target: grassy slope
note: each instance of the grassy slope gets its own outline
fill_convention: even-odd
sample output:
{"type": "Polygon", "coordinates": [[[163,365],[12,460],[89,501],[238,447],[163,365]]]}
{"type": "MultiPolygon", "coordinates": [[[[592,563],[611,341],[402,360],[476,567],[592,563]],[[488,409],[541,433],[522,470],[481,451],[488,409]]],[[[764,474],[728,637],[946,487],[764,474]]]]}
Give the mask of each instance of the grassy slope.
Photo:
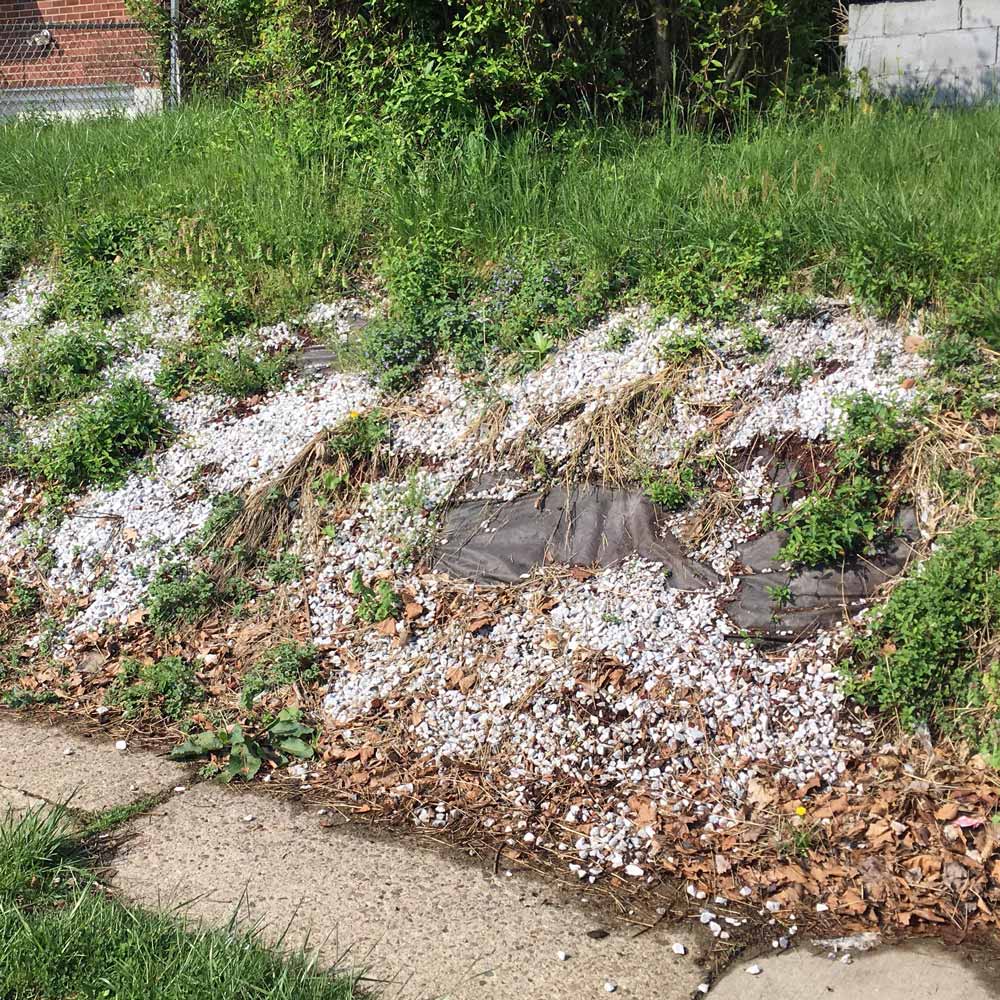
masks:
{"type": "Polygon", "coordinates": [[[624,128],[565,133],[554,146],[523,137],[499,145],[476,136],[403,165],[392,148],[363,157],[334,150],[301,157],[241,111],[204,108],[130,122],[4,126],[0,131],[0,199],[31,209],[35,253],[60,241],[60,234],[95,212],[139,211],[158,224],[146,267],[189,283],[208,278],[249,284],[259,301],[286,305],[358,274],[381,247],[438,230],[474,263],[496,261],[511,253],[562,254],[580,269],[619,267],[654,297],[675,268],[678,255],[697,250],[724,271],[746,267],[732,247],[764,246],[760,284],[773,286],[794,275],[821,291],[846,287],[886,309],[914,300],[967,295],[1000,245],[1000,110],[956,113],[850,110],[806,120],[761,122],[728,144],[670,131],[642,137],[624,128]]]}
{"type": "Polygon", "coordinates": [[[210,996],[218,1000],[266,997],[270,1000],[351,1000],[360,996],[350,976],[323,974],[301,952],[282,956],[266,948],[254,934],[182,926],[176,919],[124,906],[103,892],[86,866],[81,847],[67,831],[63,813],[36,811],[19,818],[0,815],[0,995],[11,1000],[62,1000],[67,997],[113,998],[120,1000],[198,1000],[210,996]]]}

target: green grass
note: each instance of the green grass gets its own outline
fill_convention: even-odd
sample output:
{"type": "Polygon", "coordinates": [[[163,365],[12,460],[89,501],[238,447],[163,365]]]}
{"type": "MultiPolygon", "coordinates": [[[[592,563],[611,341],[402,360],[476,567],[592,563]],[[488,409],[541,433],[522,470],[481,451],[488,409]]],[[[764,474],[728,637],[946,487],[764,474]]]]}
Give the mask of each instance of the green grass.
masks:
{"type": "Polygon", "coordinates": [[[125,905],[103,892],[89,868],[81,842],[71,834],[64,809],[32,811],[22,817],[0,816],[0,938],[3,960],[0,964],[0,995],[9,1000],[194,1000],[242,1000],[250,996],[278,1000],[350,1000],[361,996],[354,977],[343,973],[327,973],[302,951],[278,951],[266,946],[256,931],[241,931],[233,921],[218,931],[125,905]]]}
{"type": "MultiPolygon", "coordinates": [[[[611,296],[628,287],[675,309],[726,314],[759,295],[786,295],[789,289],[851,292],[881,312],[934,302],[948,306],[964,321],[992,331],[997,299],[992,263],[1000,243],[1000,178],[991,166],[1000,137],[1000,111],[844,110],[799,118],[760,119],[727,142],[667,128],[649,135],[624,126],[563,132],[558,143],[530,134],[494,141],[472,132],[462,141],[426,151],[417,162],[369,148],[363,156],[334,146],[296,157],[250,114],[237,109],[193,108],[131,122],[13,123],[0,127],[0,202],[12,203],[35,220],[27,251],[42,256],[52,247],[78,247],[80,225],[100,218],[99,236],[134,239],[131,268],[194,287],[214,284],[234,289],[260,315],[275,314],[324,291],[336,290],[377,266],[400,291],[399,323],[410,326],[418,362],[428,351],[424,321],[433,324],[433,337],[475,346],[477,332],[445,307],[484,290],[484,275],[509,260],[526,273],[531,296],[550,264],[611,296]],[[444,299],[416,318],[405,304],[408,283],[429,276],[444,299]],[[390,248],[433,248],[434,255],[407,262],[390,248]]],[[[582,301],[558,306],[572,323],[589,312],[582,301]]],[[[377,358],[387,372],[398,366],[398,356],[377,358]]]]}

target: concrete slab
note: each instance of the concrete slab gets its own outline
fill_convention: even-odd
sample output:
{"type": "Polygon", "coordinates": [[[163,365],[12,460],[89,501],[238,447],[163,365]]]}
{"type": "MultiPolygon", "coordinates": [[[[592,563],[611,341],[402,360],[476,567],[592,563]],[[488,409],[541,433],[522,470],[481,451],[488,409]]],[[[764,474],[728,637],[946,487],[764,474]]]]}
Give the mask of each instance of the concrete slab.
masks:
{"type": "Polygon", "coordinates": [[[12,813],[18,816],[35,808],[48,805],[45,801],[29,795],[19,790],[0,787],[0,819],[12,813]]]}
{"type": "Polygon", "coordinates": [[[886,948],[853,957],[850,965],[801,948],[778,956],[757,959],[756,964],[764,971],[754,977],[745,971],[752,962],[742,961],[733,966],[711,991],[711,1000],[864,1000],[992,1000],[998,996],[995,982],[992,986],[984,974],[966,962],[955,952],[935,943],[926,942],[897,948],[886,948]]]}
{"type": "Polygon", "coordinates": [[[112,743],[67,734],[57,729],[28,724],[8,714],[0,713],[0,787],[10,792],[20,792],[53,803],[68,803],[74,809],[95,812],[122,805],[186,782],[186,768],[149,754],[134,755],[117,751],[112,743]]]}
{"type": "Polygon", "coordinates": [[[251,920],[259,919],[276,935],[291,922],[290,944],[308,940],[328,963],[342,956],[346,965],[367,967],[371,977],[391,981],[384,995],[419,1000],[432,997],[453,1000],[577,1000],[607,995],[605,983],[616,983],[616,996],[638,1000],[689,1000],[703,977],[691,958],[672,954],[673,941],[694,945],[691,931],[658,927],[637,937],[634,925],[610,923],[577,905],[566,905],[557,888],[518,876],[497,877],[450,854],[420,846],[414,839],[369,835],[352,827],[324,830],[316,817],[275,799],[206,784],[179,795],[132,825],[134,836],[116,859],[117,884],[127,896],[149,907],[192,902],[185,913],[219,922],[238,912],[251,920]],[[587,933],[601,927],[610,933],[601,940],[592,939],[587,933]]]}

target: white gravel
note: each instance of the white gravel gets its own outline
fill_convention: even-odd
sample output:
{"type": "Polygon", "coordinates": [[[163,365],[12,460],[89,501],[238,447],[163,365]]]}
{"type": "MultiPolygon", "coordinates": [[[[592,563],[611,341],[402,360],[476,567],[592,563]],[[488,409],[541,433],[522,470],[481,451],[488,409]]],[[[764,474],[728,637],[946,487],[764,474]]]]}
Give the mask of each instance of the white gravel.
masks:
{"type": "MultiPolygon", "coordinates": [[[[713,591],[686,594],[666,587],[661,567],[635,559],[582,580],[543,574],[505,592],[447,583],[414,564],[413,554],[433,536],[442,504],[470,475],[519,463],[483,454],[485,428],[495,430],[495,455],[526,435],[554,463],[567,456],[588,413],[629,382],[664,369],[656,345],[683,330],[678,322],[655,326],[647,309],[633,309],[594,326],[529,375],[477,387],[448,368],[433,373],[403,401],[383,401],[359,374],[333,374],[297,379],[244,412],[202,395],[168,405],[178,438],[118,489],[84,494],[57,527],[19,519],[35,495],[27,482],[6,482],[0,494],[0,560],[12,563],[44,542],[54,560],[44,579],[51,592],[76,594],[90,601],[66,626],[69,635],[113,628],[143,604],[146,579],[205,523],[214,496],[265,480],[286,465],[315,433],[381,403],[392,418],[392,447],[413,469],[367,487],[355,512],[311,560],[306,582],[314,639],[326,653],[330,671],[328,720],[345,746],[363,738],[361,722],[374,710],[391,715],[397,737],[445,770],[456,760],[488,768],[522,840],[544,847],[548,819],[538,823],[557,788],[580,788],[560,823],[561,846],[573,872],[590,882],[612,869],[639,879],[656,851],[651,825],[640,826],[633,804],[644,801],[654,816],[693,816],[708,829],[725,829],[746,805],[749,782],[760,778],[798,788],[814,778],[835,782],[867,735],[844,715],[835,662],[838,636],[828,632],[790,646],[784,655],[766,654],[741,642],[718,607],[733,585],[726,580],[713,591]],[[418,609],[414,620],[391,635],[358,627],[349,580],[356,569],[367,582],[386,579],[418,609]],[[584,411],[544,436],[533,433],[548,414],[578,398],[584,411]],[[626,322],[636,334],[622,350],[608,349],[608,332],[626,322]],[[478,615],[488,626],[470,634],[467,621],[478,615]]],[[[904,330],[839,313],[778,328],[759,323],[772,346],[767,356],[748,357],[734,328],[709,331],[710,353],[691,368],[675,398],[668,426],[654,435],[637,426],[651,461],[669,461],[708,425],[706,412],[724,407],[733,413],[710,446],[734,454],[764,437],[796,434],[813,441],[829,436],[837,418],[836,400],[859,391],[906,402],[917,389],[900,386],[904,379],[920,380],[925,362],[902,350],[904,330]],[[783,371],[795,357],[814,363],[816,371],[793,389],[783,371]]],[[[760,465],[736,476],[737,507],[694,552],[726,576],[736,544],[757,532],[772,490],[760,465]]],[[[148,334],[112,371],[152,381],[164,340],[183,338],[190,301],[174,301],[140,313],[148,334]]],[[[0,305],[0,350],[31,317],[45,279],[27,274],[0,305]]],[[[357,302],[316,306],[306,318],[346,336],[365,311],[357,302]]],[[[297,324],[278,324],[250,340],[264,350],[303,343],[297,324]]],[[[446,827],[454,815],[433,801],[416,811],[417,822],[446,827]]],[[[502,487],[506,496],[530,484],[530,475],[502,487]]]]}

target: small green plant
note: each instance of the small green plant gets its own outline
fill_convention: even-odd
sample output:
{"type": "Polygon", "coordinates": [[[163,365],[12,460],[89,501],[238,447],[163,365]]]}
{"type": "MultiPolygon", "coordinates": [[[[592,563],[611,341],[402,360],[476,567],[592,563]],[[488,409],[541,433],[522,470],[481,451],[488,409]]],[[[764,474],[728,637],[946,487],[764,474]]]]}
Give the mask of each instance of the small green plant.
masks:
{"type": "Polygon", "coordinates": [[[793,597],[790,586],[786,584],[782,585],[769,586],[766,588],[769,596],[778,610],[783,609],[792,603],[793,597]]]}
{"type": "Polygon", "coordinates": [[[763,312],[770,323],[780,323],[800,319],[809,319],[817,313],[817,305],[808,295],[797,291],[787,290],[775,296],[763,312]]]}
{"type": "Polygon", "coordinates": [[[350,591],[360,599],[356,613],[359,619],[367,624],[374,624],[399,615],[402,609],[402,600],[387,581],[379,580],[374,588],[364,583],[360,570],[355,570],[351,578],[350,591]]]}
{"type": "Polygon", "coordinates": [[[10,590],[9,599],[9,616],[14,619],[22,619],[32,617],[42,606],[41,594],[38,588],[20,580],[15,580],[10,590]]]}
{"type": "Polygon", "coordinates": [[[704,332],[700,330],[696,332],[675,334],[663,338],[657,346],[656,353],[661,360],[676,364],[685,363],[704,354],[708,349],[709,345],[707,337],[704,332]]]}
{"type": "Polygon", "coordinates": [[[842,468],[865,470],[884,463],[898,454],[913,435],[912,419],[891,404],[877,399],[866,393],[861,393],[838,402],[845,417],[836,435],[838,446],[838,465],[842,468]]]}
{"type": "Polygon", "coordinates": [[[315,727],[304,724],[298,709],[286,708],[272,722],[248,735],[241,724],[234,724],[229,728],[195,734],[173,749],[170,755],[173,760],[188,761],[210,756],[227,762],[216,766],[218,777],[226,784],[238,778],[244,781],[251,781],[266,762],[276,767],[286,766],[291,758],[310,760],[316,755],[311,742],[317,735],[315,727]]]}
{"type": "Polygon", "coordinates": [[[636,334],[633,328],[626,324],[622,323],[612,328],[609,332],[604,344],[605,350],[612,351],[622,351],[635,340],[636,334]]]}
{"type": "Polygon", "coordinates": [[[524,343],[521,349],[522,368],[528,370],[536,369],[542,366],[556,347],[556,342],[553,337],[541,330],[534,330],[524,343]]]}
{"type": "Polygon", "coordinates": [[[129,719],[154,710],[172,720],[182,719],[192,704],[203,699],[206,693],[197,680],[194,666],[176,655],[146,664],[128,658],[121,661],[118,674],[107,691],[106,702],[121,709],[123,718],[129,719]]]}
{"type": "Polygon", "coordinates": [[[0,696],[0,701],[5,707],[15,710],[43,704],[53,704],[59,701],[58,697],[54,692],[47,690],[28,690],[15,685],[0,696]]]}
{"type": "Polygon", "coordinates": [[[77,398],[99,386],[98,375],[111,358],[111,345],[101,330],[81,327],[64,333],[52,334],[22,334],[19,345],[10,358],[7,376],[0,384],[0,407],[19,408],[32,415],[41,415],[48,412],[57,404],[77,398]]]}
{"type": "Polygon", "coordinates": [[[212,509],[199,533],[201,539],[206,543],[210,544],[220,537],[230,526],[243,510],[245,505],[243,497],[235,493],[225,492],[215,495],[212,499],[212,509]]]}
{"type": "Polygon", "coordinates": [[[60,251],[56,287],[50,302],[51,311],[64,318],[102,319],[123,312],[131,295],[134,274],[140,264],[144,245],[148,236],[148,222],[138,214],[102,212],[75,224],[63,234],[59,241],[60,251]]]}
{"type": "Polygon", "coordinates": [[[264,566],[264,574],[267,579],[276,584],[285,584],[300,579],[304,570],[303,562],[299,556],[291,552],[284,552],[264,566]]]}
{"type": "Polygon", "coordinates": [[[665,475],[648,474],[643,480],[643,492],[649,500],[670,511],[680,510],[698,495],[694,470],[689,466],[665,475]]]}
{"type": "Polygon", "coordinates": [[[224,396],[240,399],[262,394],[280,385],[290,363],[286,352],[259,356],[251,349],[242,347],[231,349],[221,343],[176,343],[165,354],[154,380],[158,388],[172,397],[197,388],[204,388],[224,396]]]}
{"type": "Polygon", "coordinates": [[[768,351],[770,346],[768,339],[757,327],[748,324],[740,327],[740,344],[745,351],[750,354],[762,354],[768,351]]]}
{"type": "Polygon", "coordinates": [[[147,618],[158,634],[166,634],[179,624],[193,624],[205,617],[217,602],[219,596],[215,581],[205,572],[179,562],[171,562],[161,567],[148,587],[147,598],[147,618]]]}
{"type": "Polygon", "coordinates": [[[374,456],[380,446],[387,441],[389,434],[389,423],[379,410],[366,413],[353,413],[345,420],[341,422],[331,434],[328,441],[328,447],[331,454],[348,462],[353,463],[369,459],[374,456]]]}
{"type": "Polygon", "coordinates": [[[291,640],[280,643],[267,652],[245,676],[240,700],[241,706],[247,710],[251,709],[256,699],[262,694],[297,683],[314,684],[321,678],[318,650],[310,644],[300,644],[291,640]]]}
{"type": "Polygon", "coordinates": [[[875,540],[879,530],[880,491],[872,480],[859,476],[836,486],[830,494],[813,493],[783,516],[782,523],[789,536],[779,553],[779,559],[798,565],[817,566],[835,564],[848,556],[862,551],[875,540]]]}
{"type": "Polygon", "coordinates": [[[806,380],[813,376],[815,372],[815,368],[811,363],[799,358],[795,358],[783,367],[783,373],[791,388],[796,391],[802,387],[806,380]]]}
{"type": "Polygon", "coordinates": [[[248,329],[255,320],[254,311],[248,303],[245,294],[232,290],[221,289],[215,286],[210,286],[201,290],[191,324],[200,340],[207,341],[217,341],[227,339],[248,329]]]}
{"type": "Polygon", "coordinates": [[[67,490],[76,490],[92,484],[118,486],[136,462],[164,439],[169,428],[163,409],[138,379],[128,379],[113,386],[94,403],[80,410],[68,424],[48,443],[31,449],[21,460],[26,467],[33,467],[46,482],[67,490]]]}
{"type": "Polygon", "coordinates": [[[997,742],[996,722],[1000,708],[1000,687],[990,669],[991,663],[980,663],[982,636],[995,634],[1000,622],[1000,531],[996,517],[1000,511],[1000,464],[993,459],[977,469],[979,480],[974,517],[940,539],[929,557],[891,592],[886,602],[872,613],[867,633],[859,637],[849,669],[851,693],[863,703],[898,714],[907,726],[926,721],[938,732],[960,731],[970,738],[997,742]]]}
{"type": "Polygon", "coordinates": [[[385,252],[379,267],[390,296],[389,312],[383,320],[369,325],[362,338],[366,362],[373,378],[385,392],[395,393],[410,388],[442,344],[475,342],[473,317],[468,302],[468,278],[457,265],[453,251],[446,237],[431,226],[427,232],[385,252]]]}

